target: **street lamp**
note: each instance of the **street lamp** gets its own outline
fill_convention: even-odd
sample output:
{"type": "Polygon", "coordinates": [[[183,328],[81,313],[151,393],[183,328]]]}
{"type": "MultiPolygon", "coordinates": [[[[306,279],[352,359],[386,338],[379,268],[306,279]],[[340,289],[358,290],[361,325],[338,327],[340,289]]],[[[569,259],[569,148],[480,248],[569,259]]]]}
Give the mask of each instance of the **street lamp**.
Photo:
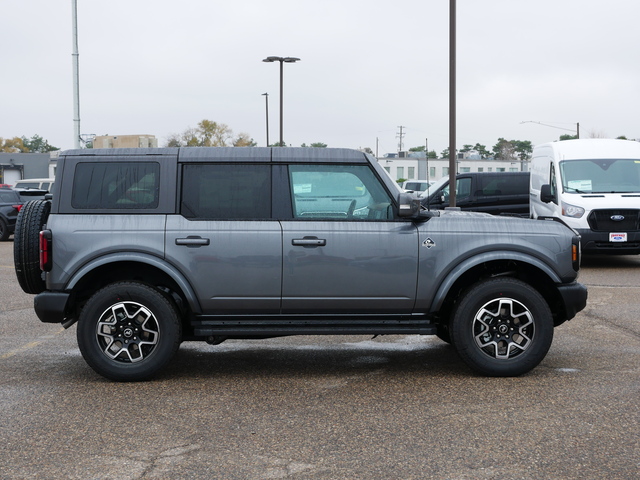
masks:
{"type": "Polygon", "coordinates": [[[269,144],[269,124],[268,103],[268,93],[264,93],[261,95],[265,96],[266,117],[266,145],[268,148],[269,144]]]}
{"type": "Polygon", "coordinates": [[[294,63],[301,59],[294,57],[286,57],[270,56],[262,60],[265,62],[269,63],[278,61],[280,64],[280,140],[279,145],[284,147],[283,134],[283,63],[294,63]]]}

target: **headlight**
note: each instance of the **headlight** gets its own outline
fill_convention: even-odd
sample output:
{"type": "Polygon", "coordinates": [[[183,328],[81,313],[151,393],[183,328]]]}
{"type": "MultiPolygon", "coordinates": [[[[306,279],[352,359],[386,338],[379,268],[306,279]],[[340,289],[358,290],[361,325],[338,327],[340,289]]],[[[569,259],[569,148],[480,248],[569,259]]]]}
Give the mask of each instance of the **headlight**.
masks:
{"type": "Polygon", "coordinates": [[[575,218],[579,218],[583,216],[585,212],[584,208],[565,203],[566,202],[561,202],[562,211],[562,215],[565,216],[575,218]]]}

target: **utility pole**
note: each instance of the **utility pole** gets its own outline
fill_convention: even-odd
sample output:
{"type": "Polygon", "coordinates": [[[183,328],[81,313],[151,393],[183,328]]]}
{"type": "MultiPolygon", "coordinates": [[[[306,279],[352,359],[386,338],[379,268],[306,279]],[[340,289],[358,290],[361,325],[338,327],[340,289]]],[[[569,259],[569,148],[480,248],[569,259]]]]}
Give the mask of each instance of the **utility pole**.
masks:
{"type": "Polygon", "coordinates": [[[403,150],[403,135],[404,137],[403,129],[407,127],[401,126],[399,126],[400,131],[397,137],[399,137],[399,141],[398,152],[404,151],[403,150]]]}
{"type": "Polygon", "coordinates": [[[81,148],[80,143],[81,139],[80,132],[80,116],[79,93],[79,60],[78,43],[77,20],[77,0],[72,0],[72,41],[73,49],[72,54],[73,76],[73,87],[74,109],[74,148],[78,149],[81,148]]]}
{"type": "Polygon", "coordinates": [[[456,206],[456,176],[457,172],[456,165],[456,0],[450,0],[450,63],[449,76],[450,80],[449,127],[449,193],[449,204],[452,208],[456,206]]]}

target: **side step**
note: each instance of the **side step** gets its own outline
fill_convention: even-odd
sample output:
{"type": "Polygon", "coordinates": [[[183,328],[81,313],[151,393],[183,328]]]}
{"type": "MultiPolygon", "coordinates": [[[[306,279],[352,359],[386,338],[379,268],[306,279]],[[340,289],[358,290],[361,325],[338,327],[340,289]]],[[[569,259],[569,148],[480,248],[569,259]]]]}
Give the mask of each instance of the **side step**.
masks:
{"type": "Polygon", "coordinates": [[[255,318],[230,316],[222,317],[198,317],[191,322],[195,336],[266,336],[311,335],[380,334],[409,334],[436,335],[437,326],[423,315],[415,316],[407,315],[399,317],[387,316],[350,316],[346,315],[332,316],[297,315],[285,316],[279,316],[255,318]]]}

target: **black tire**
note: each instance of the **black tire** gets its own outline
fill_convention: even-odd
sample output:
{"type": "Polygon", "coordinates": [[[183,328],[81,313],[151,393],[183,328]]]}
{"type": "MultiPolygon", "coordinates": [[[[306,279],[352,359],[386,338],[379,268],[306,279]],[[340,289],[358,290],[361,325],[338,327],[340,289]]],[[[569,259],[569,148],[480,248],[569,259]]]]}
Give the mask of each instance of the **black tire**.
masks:
{"type": "Polygon", "coordinates": [[[148,379],[168,364],[180,345],[181,339],[181,323],[174,303],[161,292],[149,286],[135,282],[122,282],[112,284],[96,292],[89,300],[80,313],[77,330],[78,345],[85,360],[97,373],[109,379],[117,381],[139,381],[148,379]]]}
{"type": "Polygon", "coordinates": [[[516,376],[526,373],[538,365],[546,355],[552,343],[554,326],[551,312],[545,300],[536,290],[526,283],[510,277],[502,277],[482,281],[465,292],[453,314],[451,326],[452,342],[463,361],[475,371],[488,376],[516,376]]]}
{"type": "Polygon", "coordinates": [[[0,218],[0,241],[7,241],[10,235],[10,232],[6,222],[5,223],[4,219],[0,218]]]}
{"type": "Polygon", "coordinates": [[[14,262],[16,274],[20,285],[24,292],[31,294],[38,294],[45,290],[45,282],[40,269],[39,240],[39,234],[45,225],[50,212],[51,205],[50,201],[42,200],[33,200],[24,204],[17,218],[14,234],[14,262]]]}

